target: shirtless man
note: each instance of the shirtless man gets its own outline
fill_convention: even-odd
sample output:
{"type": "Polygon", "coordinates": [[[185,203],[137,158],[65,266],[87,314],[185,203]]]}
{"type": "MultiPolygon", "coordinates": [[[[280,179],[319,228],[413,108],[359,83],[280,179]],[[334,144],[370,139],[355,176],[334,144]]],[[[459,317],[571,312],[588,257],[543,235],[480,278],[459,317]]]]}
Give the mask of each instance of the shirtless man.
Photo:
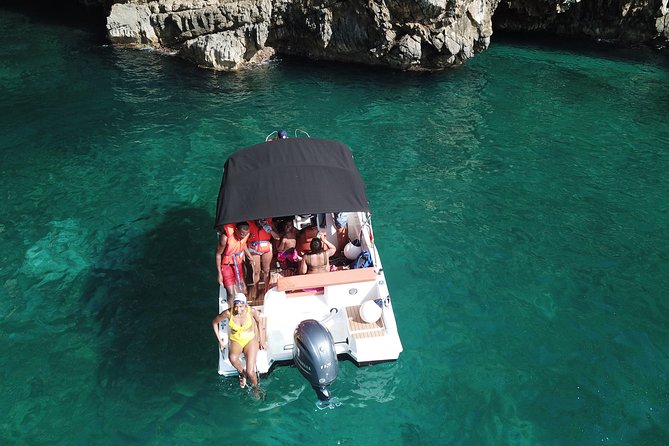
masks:
{"type": "Polygon", "coordinates": [[[297,229],[293,225],[293,220],[284,221],[283,232],[277,247],[277,252],[281,252],[291,248],[295,248],[297,240],[298,233],[297,229]]]}

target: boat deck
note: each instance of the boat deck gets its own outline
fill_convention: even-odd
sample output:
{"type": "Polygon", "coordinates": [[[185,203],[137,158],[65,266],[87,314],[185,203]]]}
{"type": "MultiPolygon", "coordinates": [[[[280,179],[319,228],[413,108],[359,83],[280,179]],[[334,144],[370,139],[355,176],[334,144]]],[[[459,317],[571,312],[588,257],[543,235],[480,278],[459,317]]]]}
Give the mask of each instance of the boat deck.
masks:
{"type": "Polygon", "coordinates": [[[348,319],[348,325],[350,334],[355,338],[359,339],[364,338],[380,337],[385,335],[386,330],[382,319],[380,319],[374,323],[368,323],[362,320],[360,316],[360,305],[346,307],[346,311],[348,319]]]}

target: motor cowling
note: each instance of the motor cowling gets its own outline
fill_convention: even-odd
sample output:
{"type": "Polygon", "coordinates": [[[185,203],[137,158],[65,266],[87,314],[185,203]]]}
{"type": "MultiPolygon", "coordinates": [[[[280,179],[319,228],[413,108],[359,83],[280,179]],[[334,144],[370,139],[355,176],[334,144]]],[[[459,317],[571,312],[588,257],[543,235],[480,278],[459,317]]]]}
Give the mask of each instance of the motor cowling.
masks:
{"type": "Polygon", "coordinates": [[[308,381],[316,392],[319,400],[326,401],[330,399],[330,393],[328,387],[336,378],[338,373],[338,363],[333,338],[328,329],[316,320],[311,319],[300,322],[294,333],[293,359],[297,368],[308,381]]]}

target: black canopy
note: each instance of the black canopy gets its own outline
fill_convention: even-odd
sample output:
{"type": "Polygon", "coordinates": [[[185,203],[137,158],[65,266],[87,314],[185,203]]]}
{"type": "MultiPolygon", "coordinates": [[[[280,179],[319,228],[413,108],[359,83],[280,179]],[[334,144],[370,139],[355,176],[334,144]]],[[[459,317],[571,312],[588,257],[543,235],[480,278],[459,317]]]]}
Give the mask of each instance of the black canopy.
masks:
{"type": "Polygon", "coordinates": [[[225,164],[223,177],[218,197],[215,227],[225,224],[262,218],[314,213],[370,211],[363,181],[355,165],[351,151],[346,145],[336,141],[313,138],[291,138],[262,143],[236,152],[228,158],[225,164]]]}

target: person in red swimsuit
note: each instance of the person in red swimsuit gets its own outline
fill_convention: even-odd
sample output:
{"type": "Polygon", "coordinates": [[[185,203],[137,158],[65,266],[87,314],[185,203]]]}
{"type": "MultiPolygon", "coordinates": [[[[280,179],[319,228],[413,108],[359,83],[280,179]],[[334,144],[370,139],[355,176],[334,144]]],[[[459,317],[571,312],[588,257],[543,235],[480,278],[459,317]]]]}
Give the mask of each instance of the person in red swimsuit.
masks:
{"type": "Polygon", "coordinates": [[[249,225],[246,221],[235,224],[224,224],[219,233],[219,240],[217,245],[215,258],[218,275],[218,280],[219,284],[225,286],[227,293],[228,305],[231,306],[233,296],[237,293],[236,286],[239,292],[246,292],[244,279],[245,275],[244,264],[245,257],[251,260],[251,255],[247,246],[247,241],[249,237],[249,225]]]}
{"type": "Polygon", "coordinates": [[[271,239],[279,240],[279,234],[273,229],[271,217],[266,219],[254,220],[248,221],[250,231],[247,245],[251,254],[251,260],[253,267],[253,281],[254,289],[260,291],[257,286],[259,282],[261,270],[265,292],[269,284],[270,276],[270,268],[273,255],[271,239]]]}

